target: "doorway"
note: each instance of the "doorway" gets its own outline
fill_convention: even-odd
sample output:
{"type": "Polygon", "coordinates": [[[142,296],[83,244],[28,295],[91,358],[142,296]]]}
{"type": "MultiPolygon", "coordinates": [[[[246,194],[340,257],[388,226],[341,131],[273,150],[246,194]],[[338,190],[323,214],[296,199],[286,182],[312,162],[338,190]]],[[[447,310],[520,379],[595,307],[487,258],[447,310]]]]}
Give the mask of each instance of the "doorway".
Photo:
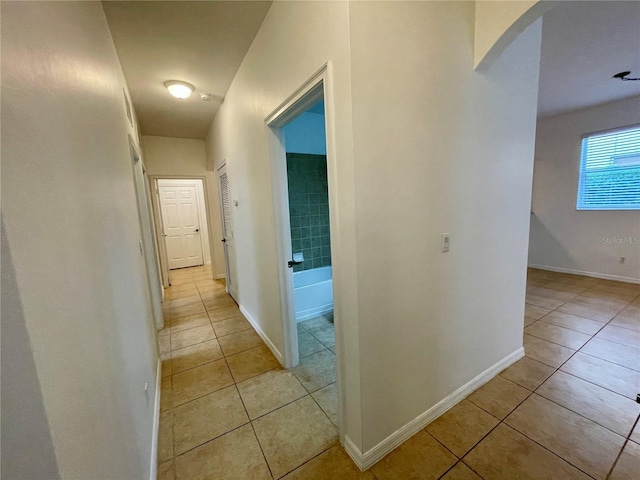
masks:
{"type": "Polygon", "coordinates": [[[159,233],[160,259],[165,287],[171,285],[172,273],[180,269],[211,264],[211,257],[207,211],[205,199],[206,195],[204,183],[202,178],[155,178],[155,210],[159,233]]]}
{"type": "Polygon", "coordinates": [[[332,239],[337,233],[336,217],[330,213],[336,206],[335,188],[336,168],[327,113],[325,109],[328,104],[326,69],[322,69],[265,120],[270,134],[272,153],[271,164],[277,249],[284,337],[284,362],[309,391],[334,424],[339,426],[343,403],[340,394],[339,358],[340,320],[334,312],[333,260],[336,249],[332,239]]]}

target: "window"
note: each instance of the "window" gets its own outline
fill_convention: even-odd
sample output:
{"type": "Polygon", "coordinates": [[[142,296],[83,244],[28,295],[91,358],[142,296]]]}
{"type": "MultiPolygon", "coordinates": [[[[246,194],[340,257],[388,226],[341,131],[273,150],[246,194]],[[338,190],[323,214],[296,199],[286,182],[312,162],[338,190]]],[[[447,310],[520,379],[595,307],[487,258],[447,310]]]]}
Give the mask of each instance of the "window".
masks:
{"type": "Polygon", "coordinates": [[[577,203],[577,210],[640,210],[640,124],[636,126],[584,135],[582,141],[582,148],[577,203]]]}

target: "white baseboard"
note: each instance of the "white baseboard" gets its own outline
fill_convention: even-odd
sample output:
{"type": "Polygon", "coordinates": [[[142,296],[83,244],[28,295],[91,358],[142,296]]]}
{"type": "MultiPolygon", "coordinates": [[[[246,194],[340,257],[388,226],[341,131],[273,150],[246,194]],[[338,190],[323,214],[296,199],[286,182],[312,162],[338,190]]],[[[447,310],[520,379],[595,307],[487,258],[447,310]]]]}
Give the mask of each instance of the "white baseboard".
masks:
{"type": "Polygon", "coordinates": [[[299,323],[304,321],[310,319],[333,312],[334,308],[333,303],[302,311],[296,313],[296,322],[299,323]]]}
{"type": "Polygon", "coordinates": [[[151,461],[150,466],[150,480],[155,480],[157,477],[158,444],[160,409],[160,403],[161,381],[162,376],[161,365],[161,361],[159,358],[157,362],[156,385],[154,408],[154,415],[152,435],[151,461]]]}
{"type": "Polygon", "coordinates": [[[528,267],[531,268],[555,272],[573,274],[602,279],[617,281],[628,283],[640,284],[640,278],[625,277],[621,276],[600,273],[596,272],[592,272],[556,267],[530,264],[528,267]]]}
{"type": "Polygon", "coordinates": [[[357,466],[363,471],[368,469],[394,449],[458,403],[467,396],[490,380],[503,370],[513,364],[524,356],[524,348],[521,347],[498,362],[449,395],[429,409],[390,435],[364,454],[346,435],[344,441],[344,448],[357,466]]]}
{"type": "Polygon", "coordinates": [[[226,279],[226,274],[217,274],[215,277],[215,279],[226,279]]]}
{"type": "Polygon", "coordinates": [[[275,346],[272,342],[259,326],[257,322],[242,305],[238,305],[241,312],[246,318],[274,355],[281,365],[284,365],[284,360],[283,356],[279,350],[275,346]]]}

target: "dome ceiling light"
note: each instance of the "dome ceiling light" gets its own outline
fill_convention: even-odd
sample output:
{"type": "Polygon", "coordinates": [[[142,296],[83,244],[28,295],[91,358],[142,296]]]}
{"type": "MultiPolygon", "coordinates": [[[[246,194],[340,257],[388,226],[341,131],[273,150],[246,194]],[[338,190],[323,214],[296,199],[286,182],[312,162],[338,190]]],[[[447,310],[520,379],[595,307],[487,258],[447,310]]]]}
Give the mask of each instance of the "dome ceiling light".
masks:
{"type": "Polygon", "coordinates": [[[171,80],[164,83],[165,86],[169,91],[172,96],[181,100],[188,98],[194,90],[194,86],[188,83],[181,81],[175,80],[171,80]]]}

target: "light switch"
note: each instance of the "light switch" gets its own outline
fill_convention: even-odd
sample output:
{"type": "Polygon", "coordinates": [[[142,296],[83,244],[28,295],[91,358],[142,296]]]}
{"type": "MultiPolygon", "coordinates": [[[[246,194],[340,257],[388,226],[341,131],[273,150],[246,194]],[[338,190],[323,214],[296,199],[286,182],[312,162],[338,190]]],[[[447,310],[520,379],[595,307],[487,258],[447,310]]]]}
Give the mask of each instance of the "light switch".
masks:
{"type": "Polygon", "coordinates": [[[448,252],[450,249],[450,234],[448,233],[443,233],[442,236],[441,251],[444,252],[448,252]]]}

